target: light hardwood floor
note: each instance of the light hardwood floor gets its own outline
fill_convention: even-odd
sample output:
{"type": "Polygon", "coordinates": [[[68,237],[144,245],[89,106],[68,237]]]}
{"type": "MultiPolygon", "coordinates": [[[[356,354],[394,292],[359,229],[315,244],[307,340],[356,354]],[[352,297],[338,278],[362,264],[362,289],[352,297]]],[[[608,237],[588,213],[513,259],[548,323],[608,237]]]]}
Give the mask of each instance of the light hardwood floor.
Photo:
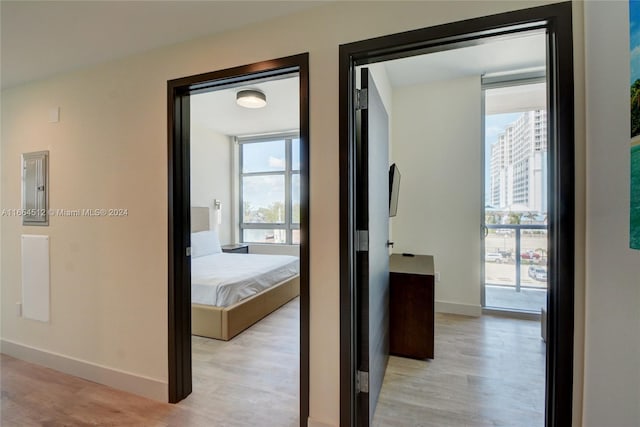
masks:
{"type": "Polygon", "coordinates": [[[228,342],[199,337],[192,338],[193,363],[193,393],[180,404],[183,408],[216,421],[215,426],[244,426],[287,427],[299,426],[299,299],[298,297],[228,342]]]}
{"type": "MultiPolygon", "coordinates": [[[[258,426],[288,427],[298,425],[298,303],[296,299],[228,343],[197,337],[193,338],[194,392],[178,405],[162,404],[2,355],[2,400],[0,424],[4,427],[109,425],[114,426],[258,426]]],[[[391,357],[374,421],[374,426],[436,426],[440,427],[493,426],[542,427],[544,410],[544,361],[545,347],[540,338],[540,322],[488,316],[477,318],[437,314],[435,358],[432,362],[391,357]]]]}
{"type": "Polygon", "coordinates": [[[58,426],[176,426],[184,427],[243,426],[287,427],[299,425],[298,411],[299,365],[299,298],[297,298],[228,342],[196,337],[192,338],[193,360],[193,393],[177,405],[164,404],[116,390],[111,388],[2,355],[1,359],[1,405],[0,423],[3,427],[58,426]]]}
{"type": "Polygon", "coordinates": [[[431,362],[397,357],[390,358],[374,420],[373,426],[459,427],[474,426],[544,427],[545,367],[545,345],[540,336],[540,322],[484,315],[480,318],[475,318],[437,313],[435,332],[435,357],[431,362]]]}

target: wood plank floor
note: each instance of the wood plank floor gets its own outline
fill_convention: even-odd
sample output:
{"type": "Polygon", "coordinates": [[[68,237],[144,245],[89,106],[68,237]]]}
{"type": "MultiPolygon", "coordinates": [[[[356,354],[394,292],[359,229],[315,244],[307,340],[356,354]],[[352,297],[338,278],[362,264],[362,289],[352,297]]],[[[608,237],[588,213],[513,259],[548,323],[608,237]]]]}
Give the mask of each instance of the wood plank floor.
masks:
{"type": "Polygon", "coordinates": [[[179,405],[192,412],[216,420],[216,426],[251,426],[280,427],[299,426],[299,297],[292,301],[228,342],[199,337],[192,338],[193,363],[193,393],[179,405]]]}
{"type": "Polygon", "coordinates": [[[388,366],[379,401],[374,418],[373,426],[405,426],[436,427],[493,426],[544,427],[545,367],[545,345],[540,336],[540,322],[484,315],[480,319],[438,313],[436,317],[435,358],[429,362],[391,356],[388,366]]]}
{"type": "Polygon", "coordinates": [[[3,427],[60,426],[176,426],[184,427],[243,426],[287,427],[299,425],[298,411],[299,365],[299,297],[228,342],[193,336],[193,393],[177,405],[164,404],[2,355],[1,360],[1,394],[0,423],[3,427]]]}
{"type": "MultiPolygon", "coordinates": [[[[296,299],[228,343],[197,337],[193,338],[194,393],[178,405],[159,403],[5,356],[1,356],[1,407],[0,424],[4,427],[57,426],[261,426],[286,427],[298,425],[298,317],[299,303],[296,299]]],[[[489,426],[542,427],[544,410],[544,361],[545,347],[540,338],[539,322],[488,316],[477,318],[438,314],[436,320],[436,357],[433,362],[391,357],[374,421],[374,426],[436,426],[440,427],[489,426]]]]}

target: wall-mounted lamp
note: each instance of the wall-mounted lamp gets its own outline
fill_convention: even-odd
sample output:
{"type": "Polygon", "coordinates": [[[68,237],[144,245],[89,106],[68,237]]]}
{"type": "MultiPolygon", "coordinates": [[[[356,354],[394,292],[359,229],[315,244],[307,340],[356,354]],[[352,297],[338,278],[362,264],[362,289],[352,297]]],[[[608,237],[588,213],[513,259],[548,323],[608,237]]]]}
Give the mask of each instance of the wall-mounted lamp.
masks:
{"type": "Polygon", "coordinates": [[[237,92],[236,99],[237,104],[242,107],[254,109],[265,107],[267,103],[266,100],[266,95],[262,92],[258,90],[242,90],[237,92]]]}
{"type": "Polygon", "coordinates": [[[221,224],[221,201],[217,199],[214,199],[214,206],[216,221],[215,221],[217,225],[221,224]]]}

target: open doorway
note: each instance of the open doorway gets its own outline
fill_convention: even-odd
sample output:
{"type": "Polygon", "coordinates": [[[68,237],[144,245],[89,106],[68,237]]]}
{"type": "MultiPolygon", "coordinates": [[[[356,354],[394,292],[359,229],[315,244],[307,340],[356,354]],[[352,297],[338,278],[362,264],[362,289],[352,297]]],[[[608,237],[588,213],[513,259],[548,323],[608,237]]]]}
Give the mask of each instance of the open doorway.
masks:
{"type": "MultiPolygon", "coordinates": [[[[389,289],[374,253],[385,255],[379,244],[392,240],[397,251],[415,253],[415,249],[399,242],[401,235],[392,225],[392,238],[383,221],[372,219],[372,215],[388,215],[382,209],[376,213],[370,184],[378,181],[371,171],[381,169],[369,153],[385,148],[377,142],[386,131],[378,123],[383,104],[384,88],[374,91],[375,85],[357,86],[357,66],[373,69],[382,62],[435,52],[445,52],[512,39],[531,31],[542,30],[547,56],[549,115],[549,224],[550,244],[548,305],[550,321],[547,328],[548,350],[539,361],[538,368],[545,384],[538,394],[543,402],[538,419],[543,425],[567,425],[571,418],[571,398],[573,311],[573,247],[566,241],[573,242],[573,225],[570,213],[573,208],[573,128],[572,96],[571,33],[571,5],[562,4],[509,13],[400,34],[341,46],[341,120],[342,164],[341,232],[345,241],[342,246],[342,391],[354,399],[344,399],[341,414],[344,425],[369,425],[373,420],[389,353],[389,311],[382,309],[389,305],[389,289]],[[371,195],[362,199],[363,192],[371,195]]],[[[474,216],[476,225],[464,234],[474,241],[455,245],[440,244],[437,249],[470,253],[472,261],[457,270],[471,270],[471,281],[465,280],[464,286],[475,286],[477,290],[470,304],[459,304],[461,309],[482,312],[480,298],[481,229],[476,219],[482,208],[480,177],[481,78],[479,74],[464,92],[478,92],[474,102],[477,131],[470,138],[475,145],[472,153],[449,141],[449,151],[458,149],[458,157],[440,158],[441,151],[429,152],[409,149],[405,160],[419,162],[427,156],[437,159],[421,169],[448,169],[456,175],[449,180],[423,178],[414,181],[420,192],[435,186],[444,194],[450,187],[449,198],[466,194],[464,187],[473,187],[475,208],[450,211],[449,216],[461,213],[474,216]],[[476,160],[471,167],[458,160],[474,156],[476,160]],[[468,183],[463,179],[468,173],[475,182],[468,183]]],[[[402,141],[421,141],[427,137],[438,139],[440,127],[470,127],[465,115],[437,123],[413,136],[407,135],[402,141]]],[[[411,403],[428,407],[435,413],[444,409],[437,395],[437,383],[426,381],[423,386],[429,393],[420,397],[414,394],[411,403]]],[[[432,102],[428,93],[411,90],[408,95],[413,103],[414,121],[420,120],[419,112],[429,115],[432,102]]],[[[414,248],[451,229],[441,227],[425,234],[416,228],[420,223],[406,223],[414,248]]],[[[470,106],[456,97],[447,103],[459,102],[461,110],[470,106]]],[[[468,423],[473,421],[453,417],[448,422],[468,423]]],[[[391,120],[396,128],[398,120],[394,109],[391,120]]],[[[394,140],[391,146],[394,161],[397,154],[394,140]]],[[[413,205],[407,215],[421,210],[413,205]]],[[[400,195],[399,216],[402,208],[403,188],[400,195]]],[[[440,206],[434,203],[429,208],[435,212],[440,206]]],[[[472,368],[463,361],[459,368],[472,368]]],[[[539,342],[539,324],[534,333],[539,342]]],[[[421,412],[422,421],[429,414],[421,412]]],[[[458,89],[463,82],[455,82],[458,89]]]]}
{"type": "Polygon", "coordinates": [[[239,420],[239,413],[249,423],[266,415],[274,426],[297,424],[299,391],[299,321],[300,307],[299,290],[300,196],[299,74],[292,74],[222,86],[211,91],[193,94],[190,101],[191,275],[192,369],[194,391],[181,405],[193,408],[209,408],[221,422],[226,419],[239,420]]]}
{"type": "Polygon", "coordinates": [[[219,415],[221,423],[242,413],[247,421],[269,418],[277,425],[304,425],[308,416],[309,223],[308,214],[308,54],[304,54],[176,80],[169,81],[169,275],[169,400],[175,404],[195,392],[183,405],[205,405],[219,415]]]}
{"type": "MultiPolygon", "coordinates": [[[[485,171],[483,164],[482,124],[487,114],[506,108],[506,100],[487,102],[487,81],[498,74],[503,81],[535,71],[545,75],[545,32],[538,30],[487,40],[483,44],[370,64],[355,68],[357,72],[368,71],[368,124],[371,130],[373,120],[385,120],[383,114],[375,113],[376,90],[386,114],[389,129],[387,146],[373,147],[374,130],[369,132],[369,152],[375,149],[375,158],[369,153],[368,176],[374,167],[385,172],[385,165],[377,166],[372,163],[388,151],[388,163],[403,175],[398,188],[390,198],[379,183],[370,178],[369,191],[384,199],[398,200],[394,210],[389,212],[389,240],[393,242],[389,272],[389,356],[372,422],[377,425],[425,423],[433,427],[452,423],[505,424],[526,421],[526,425],[542,427],[544,423],[545,346],[542,340],[540,320],[486,316],[481,301],[482,246],[491,236],[482,239],[477,215],[484,209],[480,175],[485,171]],[[418,272],[432,267],[436,282],[431,284],[418,272]],[[448,404],[436,412],[427,396],[448,404]],[[433,330],[426,333],[421,324],[433,323],[433,330]],[[456,365],[464,365],[464,372],[457,371],[456,365]],[[418,307],[412,313],[412,304],[417,300],[418,307]],[[483,378],[476,383],[467,378],[483,378]],[[428,343],[423,351],[420,342],[428,343]],[[515,371],[519,375],[504,375],[515,371]]],[[[515,141],[504,151],[521,167],[535,151],[530,145],[541,113],[519,114],[521,126],[513,131],[515,141]]],[[[518,201],[528,201],[528,192],[522,191],[523,173],[511,173],[517,177],[518,201]]],[[[535,98],[519,91],[521,104],[547,100],[543,84],[542,95],[535,98]]],[[[382,258],[387,256],[382,245],[375,245],[369,226],[369,260],[378,247],[382,258]]],[[[489,302],[497,299],[494,290],[513,290],[515,286],[498,288],[493,282],[487,289],[489,302]]],[[[369,275],[369,294],[385,289],[369,275]]],[[[372,341],[383,342],[378,338],[382,323],[370,326],[372,341]]],[[[523,232],[522,246],[526,249],[534,237],[523,232]]],[[[369,196],[369,225],[374,224],[374,211],[369,196]]],[[[506,260],[496,266],[508,268],[506,260]]],[[[538,145],[546,148],[546,137],[538,145]]],[[[369,370],[370,387],[372,377],[377,374],[369,370]]],[[[375,264],[380,268],[384,263],[376,259],[375,264]]],[[[385,219],[384,205],[379,211],[385,219]]],[[[510,104],[509,110],[521,110],[510,104]]]]}

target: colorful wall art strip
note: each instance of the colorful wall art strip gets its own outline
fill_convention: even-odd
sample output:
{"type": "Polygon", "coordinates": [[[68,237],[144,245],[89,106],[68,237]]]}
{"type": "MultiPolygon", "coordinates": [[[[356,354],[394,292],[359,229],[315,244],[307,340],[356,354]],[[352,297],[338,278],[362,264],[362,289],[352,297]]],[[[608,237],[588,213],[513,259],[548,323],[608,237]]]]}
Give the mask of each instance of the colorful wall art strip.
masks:
{"type": "Polygon", "coordinates": [[[629,0],[630,34],[630,69],[631,73],[630,88],[630,102],[631,118],[630,129],[631,133],[630,154],[630,166],[631,170],[630,181],[631,196],[630,203],[630,247],[634,249],[640,249],[640,1],[636,0],[629,0]]]}

